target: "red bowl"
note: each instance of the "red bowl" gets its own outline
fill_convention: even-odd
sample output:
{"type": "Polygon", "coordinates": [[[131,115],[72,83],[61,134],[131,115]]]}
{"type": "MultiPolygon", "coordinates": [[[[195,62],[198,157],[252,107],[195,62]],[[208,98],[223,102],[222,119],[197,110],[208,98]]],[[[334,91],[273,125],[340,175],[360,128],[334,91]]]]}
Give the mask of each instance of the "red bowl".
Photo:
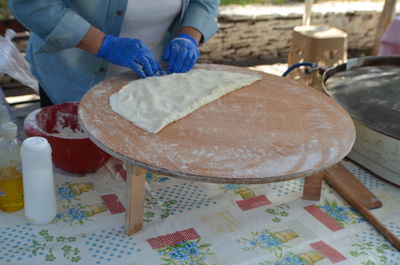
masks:
{"type": "Polygon", "coordinates": [[[79,102],[70,102],[37,109],[27,116],[24,122],[24,130],[27,136],[40,136],[46,138],[52,147],[52,159],[55,166],[71,173],[81,174],[94,172],[104,165],[111,157],[110,155],[99,148],[87,137],[79,123],[77,113],[79,102]]]}

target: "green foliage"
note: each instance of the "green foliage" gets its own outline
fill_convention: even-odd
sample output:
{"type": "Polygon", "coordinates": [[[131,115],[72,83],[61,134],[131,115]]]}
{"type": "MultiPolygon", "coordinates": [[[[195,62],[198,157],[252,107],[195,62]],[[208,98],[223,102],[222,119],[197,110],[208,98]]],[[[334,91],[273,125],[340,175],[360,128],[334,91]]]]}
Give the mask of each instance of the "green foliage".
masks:
{"type": "Polygon", "coordinates": [[[286,210],[290,209],[290,206],[286,204],[280,204],[267,209],[266,212],[267,213],[274,216],[275,217],[271,220],[274,222],[280,222],[283,220],[279,217],[287,217],[289,214],[286,210]]]}
{"type": "Polygon", "coordinates": [[[45,252],[45,261],[51,262],[57,259],[53,251],[57,251],[62,253],[63,257],[70,261],[75,263],[79,262],[81,258],[79,255],[80,252],[78,248],[67,245],[63,245],[60,249],[60,246],[53,243],[58,242],[72,242],[76,241],[76,237],[67,237],[59,236],[57,237],[49,235],[48,230],[44,229],[37,234],[42,238],[32,240],[32,244],[31,246],[33,255],[36,256],[41,252],[45,252]]]}
{"type": "Polygon", "coordinates": [[[261,0],[221,0],[220,3],[220,5],[236,4],[239,5],[256,4],[260,4],[268,2],[269,1],[261,0]]]}
{"type": "Polygon", "coordinates": [[[158,249],[158,253],[164,256],[161,260],[165,261],[161,265],[193,265],[191,264],[201,265],[210,264],[204,260],[206,260],[207,256],[216,254],[210,251],[211,244],[201,244],[200,238],[193,240],[183,241],[173,246],[166,245],[165,247],[158,249]]]}
{"type": "Polygon", "coordinates": [[[11,18],[12,17],[11,13],[8,8],[7,0],[0,0],[0,20],[3,19],[11,18]]]}
{"type": "Polygon", "coordinates": [[[343,227],[347,224],[355,224],[363,222],[364,220],[352,207],[339,205],[338,204],[335,199],[331,201],[325,200],[323,205],[319,205],[316,207],[320,208],[337,222],[339,226],[343,227]]]}
{"type": "Polygon", "coordinates": [[[369,260],[370,254],[375,251],[378,256],[380,263],[378,264],[386,265],[387,263],[387,255],[386,251],[390,249],[389,245],[384,244],[380,245],[376,245],[371,241],[367,242],[357,243],[355,243],[351,245],[356,250],[349,251],[350,255],[354,257],[365,256],[365,259],[369,258],[361,263],[361,264],[366,265],[375,265],[376,263],[371,260],[369,260]]]}
{"type": "Polygon", "coordinates": [[[236,239],[236,242],[239,243],[244,244],[243,250],[248,251],[254,251],[257,249],[264,249],[274,253],[275,257],[282,258],[283,256],[283,248],[288,246],[284,245],[279,236],[276,235],[280,232],[273,232],[265,229],[258,231],[251,231],[249,237],[241,237],[240,239],[236,239]]]}
{"type": "MultiPolygon", "coordinates": [[[[160,198],[145,198],[145,207],[144,222],[149,223],[151,223],[156,215],[154,208],[160,207],[159,202],[160,202],[165,198],[161,197],[158,197],[160,198]]],[[[162,208],[161,211],[160,215],[162,219],[166,218],[170,215],[170,211],[173,206],[173,205],[177,203],[177,200],[169,200],[161,203],[162,208]]]]}
{"type": "Polygon", "coordinates": [[[275,4],[277,5],[291,3],[300,2],[304,2],[304,0],[221,0],[220,3],[220,5],[225,5],[234,4],[238,5],[257,4],[275,4]]]}

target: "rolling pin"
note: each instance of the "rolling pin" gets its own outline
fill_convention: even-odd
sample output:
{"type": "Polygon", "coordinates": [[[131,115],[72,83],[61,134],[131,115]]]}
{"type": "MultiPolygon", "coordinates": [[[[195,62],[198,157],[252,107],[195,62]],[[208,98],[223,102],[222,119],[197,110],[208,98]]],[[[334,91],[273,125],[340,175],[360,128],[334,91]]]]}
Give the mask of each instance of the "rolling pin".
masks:
{"type": "Polygon", "coordinates": [[[388,230],[386,226],[379,221],[368,209],[380,208],[382,205],[378,198],[351,174],[343,165],[339,163],[332,167],[324,171],[324,178],[339,194],[363,216],[368,222],[392,244],[396,249],[400,251],[400,239],[394,234],[388,230]]]}

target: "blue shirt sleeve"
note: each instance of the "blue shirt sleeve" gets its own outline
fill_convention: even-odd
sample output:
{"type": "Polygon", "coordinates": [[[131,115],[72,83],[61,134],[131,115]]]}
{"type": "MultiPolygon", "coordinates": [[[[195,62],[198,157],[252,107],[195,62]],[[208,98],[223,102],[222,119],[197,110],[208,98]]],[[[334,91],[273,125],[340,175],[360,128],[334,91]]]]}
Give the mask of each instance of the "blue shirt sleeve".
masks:
{"type": "Polygon", "coordinates": [[[219,0],[190,0],[187,8],[185,12],[181,26],[187,26],[192,27],[196,29],[202,33],[203,37],[202,42],[206,42],[209,39],[216,33],[218,29],[217,22],[217,16],[218,12],[219,0]]]}
{"type": "Polygon", "coordinates": [[[9,7],[15,17],[27,28],[38,36],[43,40],[40,50],[50,53],[58,52],[63,49],[74,47],[79,44],[79,43],[86,34],[91,25],[73,10],[66,6],[65,1],[57,0],[9,0],[9,7]]]}

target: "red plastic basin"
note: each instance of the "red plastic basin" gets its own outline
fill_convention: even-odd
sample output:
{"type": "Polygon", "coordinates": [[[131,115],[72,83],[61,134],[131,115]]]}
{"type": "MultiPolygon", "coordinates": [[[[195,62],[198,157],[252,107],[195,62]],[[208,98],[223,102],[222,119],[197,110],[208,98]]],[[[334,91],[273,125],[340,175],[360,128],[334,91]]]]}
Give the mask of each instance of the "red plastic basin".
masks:
{"type": "Polygon", "coordinates": [[[52,158],[55,166],[71,173],[81,174],[94,172],[103,166],[111,157],[110,155],[99,148],[85,135],[79,123],[77,112],[79,102],[70,102],[42,108],[34,111],[27,116],[24,122],[24,130],[27,136],[37,136],[46,137],[52,148],[52,158]]]}

